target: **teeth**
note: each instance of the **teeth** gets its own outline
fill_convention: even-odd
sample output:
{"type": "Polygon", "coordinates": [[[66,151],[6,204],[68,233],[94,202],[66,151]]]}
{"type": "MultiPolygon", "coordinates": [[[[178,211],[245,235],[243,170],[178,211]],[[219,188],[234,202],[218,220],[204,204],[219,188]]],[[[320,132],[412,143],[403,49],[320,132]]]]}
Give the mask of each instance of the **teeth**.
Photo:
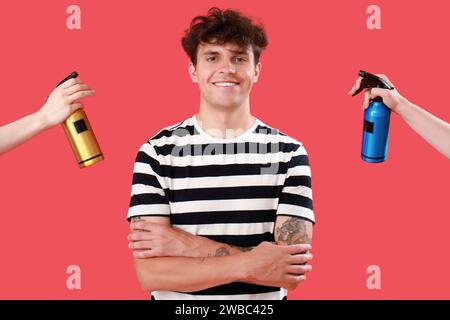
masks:
{"type": "Polygon", "coordinates": [[[218,83],[214,83],[214,85],[219,86],[233,86],[237,85],[237,83],[225,82],[216,82],[218,83]]]}

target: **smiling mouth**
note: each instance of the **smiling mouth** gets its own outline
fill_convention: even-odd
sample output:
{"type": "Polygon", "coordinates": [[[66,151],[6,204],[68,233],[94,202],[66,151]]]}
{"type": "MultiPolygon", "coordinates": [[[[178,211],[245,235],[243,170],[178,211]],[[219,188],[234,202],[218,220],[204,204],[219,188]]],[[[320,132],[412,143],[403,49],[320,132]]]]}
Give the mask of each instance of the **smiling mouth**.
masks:
{"type": "Polygon", "coordinates": [[[222,87],[229,87],[238,86],[239,84],[239,82],[229,81],[221,81],[217,82],[213,82],[214,87],[215,86],[222,87]]]}

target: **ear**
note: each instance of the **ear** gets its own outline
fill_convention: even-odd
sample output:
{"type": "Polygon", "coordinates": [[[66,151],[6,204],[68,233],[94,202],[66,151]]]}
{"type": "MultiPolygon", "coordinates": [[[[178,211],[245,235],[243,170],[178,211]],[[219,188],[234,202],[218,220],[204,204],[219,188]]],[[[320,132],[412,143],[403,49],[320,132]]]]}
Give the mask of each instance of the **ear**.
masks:
{"type": "Polygon", "coordinates": [[[255,84],[258,80],[261,70],[262,67],[261,62],[257,62],[259,63],[255,66],[254,77],[254,82],[255,84]]]}
{"type": "Polygon", "coordinates": [[[197,71],[195,66],[194,66],[192,62],[190,62],[189,65],[188,71],[191,78],[194,83],[198,83],[197,71]]]}

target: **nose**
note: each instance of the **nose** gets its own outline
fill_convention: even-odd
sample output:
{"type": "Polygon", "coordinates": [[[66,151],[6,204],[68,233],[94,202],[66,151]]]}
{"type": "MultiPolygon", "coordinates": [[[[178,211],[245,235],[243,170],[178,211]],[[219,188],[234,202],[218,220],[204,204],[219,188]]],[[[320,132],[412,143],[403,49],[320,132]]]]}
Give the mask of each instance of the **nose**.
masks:
{"type": "Polygon", "coordinates": [[[236,73],[236,69],[234,65],[231,61],[226,61],[221,67],[219,71],[221,73],[236,73]]]}

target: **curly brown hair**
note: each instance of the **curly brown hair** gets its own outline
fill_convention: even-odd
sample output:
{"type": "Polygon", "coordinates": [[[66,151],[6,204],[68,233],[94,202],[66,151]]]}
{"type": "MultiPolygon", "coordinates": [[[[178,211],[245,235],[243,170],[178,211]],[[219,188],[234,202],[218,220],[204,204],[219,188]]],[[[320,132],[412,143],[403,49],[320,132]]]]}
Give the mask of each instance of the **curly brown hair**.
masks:
{"type": "Polygon", "coordinates": [[[206,16],[198,16],[192,19],[189,29],[186,30],[184,36],[181,40],[183,48],[190,58],[190,59],[195,66],[197,62],[197,50],[200,43],[209,43],[222,45],[226,43],[233,43],[237,45],[241,48],[245,49],[251,46],[254,54],[255,66],[258,62],[261,54],[268,44],[268,39],[263,26],[260,24],[254,24],[251,19],[242,15],[239,11],[228,9],[224,10],[214,7],[209,9],[206,16]]]}

